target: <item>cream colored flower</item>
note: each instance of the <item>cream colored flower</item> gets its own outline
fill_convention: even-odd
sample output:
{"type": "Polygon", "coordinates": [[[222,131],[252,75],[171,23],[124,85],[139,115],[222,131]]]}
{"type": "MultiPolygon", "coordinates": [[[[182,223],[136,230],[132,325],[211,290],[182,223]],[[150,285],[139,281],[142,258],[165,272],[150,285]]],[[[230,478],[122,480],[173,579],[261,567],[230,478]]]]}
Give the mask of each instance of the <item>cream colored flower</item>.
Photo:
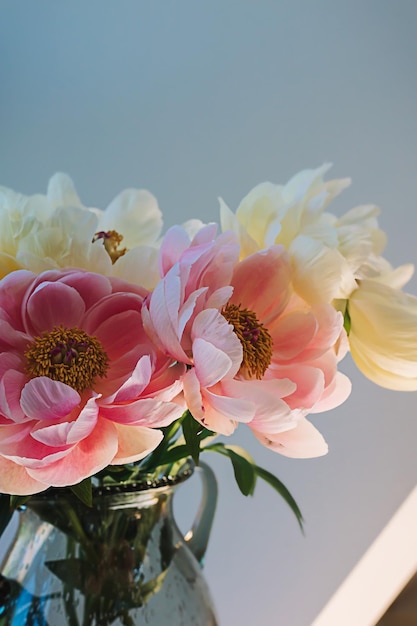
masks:
{"type": "Polygon", "coordinates": [[[50,179],[46,195],[25,196],[6,188],[0,188],[0,272],[2,276],[17,268],[27,268],[38,273],[52,267],[79,267],[108,275],[114,275],[150,288],[158,281],[155,244],[162,230],[162,216],[154,196],[145,190],[128,189],[120,193],[104,211],[86,207],[81,203],[72,181],[67,175],[58,173],[50,179]],[[114,253],[111,258],[108,247],[103,246],[103,239],[111,242],[114,253]]]}
{"type": "Polygon", "coordinates": [[[375,280],[367,279],[361,281],[357,289],[351,296],[348,303],[348,310],[350,321],[349,343],[353,359],[360,370],[372,381],[384,387],[395,390],[417,390],[417,298],[401,291],[393,285],[401,283],[410,269],[410,265],[387,275],[385,283],[382,276],[375,280]]]}
{"type": "Polygon", "coordinates": [[[373,206],[362,206],[351,210],[340,219],[325,210],[331,200],[350,184],[350,179],[324,181],[323,176],[331,166],[324,165],[316,170],[305,170],[296,175],[285,186],[266,183],[257,186],[242,200],[235,215],[221,199],[221,222],[223,230],[232,229],[240,239],[242,257],[275,243],[283,245],[289,252],[292,264],[294,288],[303,298],[310,302],[331,301],[336,298],[346,299],[357,287],[356,278],[362,278],[370,258],[377,258],[385,245],[385,237],[378,227],[377,221],[378,209],[373,206]]]}

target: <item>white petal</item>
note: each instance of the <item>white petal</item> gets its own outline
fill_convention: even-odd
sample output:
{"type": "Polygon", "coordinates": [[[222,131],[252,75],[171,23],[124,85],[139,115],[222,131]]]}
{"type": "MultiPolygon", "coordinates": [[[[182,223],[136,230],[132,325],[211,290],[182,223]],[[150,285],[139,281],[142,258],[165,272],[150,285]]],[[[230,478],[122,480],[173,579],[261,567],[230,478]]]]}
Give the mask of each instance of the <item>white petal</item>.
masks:
{"type": "Polygon", "coordinates": [[[350,268],[347,262],[337,249],[328,248],[318,241],[301,235],[294,240],[290,247],[290,254],[294,270],[293,281],[296,291],[306,300],[312,303],[323,301],[330,302],[335,298],[347,298],[357,286],[350,268]]]}
{"type": "Polygon", "coordinates": [[[48,185],[47,196],[50,203],[51,207],[82,207],[81,203],[72,180],[69,176],[63,173],[56,173],[50,180],[48,185]]]}
{"type": "Polygon", "coordinates": [[[158,207],[156,198],[147,190],[127,189],[119,194],[110,204],[100,217],[99,228],[104,231],[115,230],[123,236],[123,245],[130,249],[138,245],[151,245],[156,241],[160,234],[162,227],[162,215],[158,207]]]}

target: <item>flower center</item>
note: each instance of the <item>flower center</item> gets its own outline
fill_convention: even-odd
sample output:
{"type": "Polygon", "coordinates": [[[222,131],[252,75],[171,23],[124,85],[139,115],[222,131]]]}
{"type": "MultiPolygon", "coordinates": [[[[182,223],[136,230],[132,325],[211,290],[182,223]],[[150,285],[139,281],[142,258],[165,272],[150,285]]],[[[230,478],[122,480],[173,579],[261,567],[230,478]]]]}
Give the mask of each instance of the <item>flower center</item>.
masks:
{"type": "Polygon", "coordinates": [[[269,332],[257,319],[255,312],[247,309],[242,309],[241,305],[229,304],[223,309],[222,314],[226,320],[233,325],[234,331],[238,337],[243,347],[243,357],[241,369],[251,377],[255,377],[261,379],[270,364],[272,356],[272,338],[269,332]]]}
{"type": "Polygon", "coordinates": [[[123,239],[123,236],[113,229],[109,231],[100,231],[95,234],[92,241],[93,243],[101,238],[106,251],[111,259],[113,264],[122,256],[127,252],[127,248],[118,249],[123,239]]]}
{"type": "Polygon", "coordinates": [[[46,376],[52,379],[67,384],[80,393],[88,388],[92,388],[97,377],[104,378],[108,368],[108,357],[98,339],[75,327],[69,329],[59,326],[48,332],[44,332],[30,343],[25,353],[26,361],[26,371],[32,377],[46,376]]]}

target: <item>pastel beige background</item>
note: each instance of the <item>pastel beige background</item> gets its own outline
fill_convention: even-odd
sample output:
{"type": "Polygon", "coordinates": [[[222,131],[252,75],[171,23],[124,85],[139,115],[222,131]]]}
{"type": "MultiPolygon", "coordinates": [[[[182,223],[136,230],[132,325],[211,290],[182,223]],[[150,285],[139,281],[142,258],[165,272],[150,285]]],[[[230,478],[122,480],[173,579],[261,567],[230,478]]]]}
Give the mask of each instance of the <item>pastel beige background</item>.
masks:
{"type": "MultiPolygon", "coordinates": [[[[208,221],[218,219],[217,196],[221,195],[233,209],[252,186],[264,180],[283,182],[300,169],[333,161],[332,177],[352,176],[353,184],[333,206],[337,213],[361,203],[374,202],[382,207],[381,224],[390,236],[386,254],[394,265],[417,260],[417,76],[416,72],[417,4],[411,0],[259,0],[119,0],[37,0],[1,0],[0,9],[0,183],[30,194],[45,189],[49,176],[58,170],[70,173],[85,204],[103,207],[124,187],[147,187],[157,196],[167,226],[195,216],[208,221]]],[[[250,501],[239,495],[226,459],[210,459],[219,478],[220,502],[204,569],[217,605],[221,626],[308,626],[417,482],[417,395],[382,390],[361,377],[347,358],[342,367],[353,378],[353,394],[343,407],[314,419],[331,446],[327,457],[302,462],[269,454],[242,429],[234,441],[247,446],[258,462],[279,475],[298,501],[306,521],[303,537],[289,509],[268,487],[260,484],[250,501]]],[[[181,498],[180,522],[185,526],[190,518],[195,488],[181,498]]],[[[417,294],[417,282],[414,278],[409,289],[417,294]]]]}

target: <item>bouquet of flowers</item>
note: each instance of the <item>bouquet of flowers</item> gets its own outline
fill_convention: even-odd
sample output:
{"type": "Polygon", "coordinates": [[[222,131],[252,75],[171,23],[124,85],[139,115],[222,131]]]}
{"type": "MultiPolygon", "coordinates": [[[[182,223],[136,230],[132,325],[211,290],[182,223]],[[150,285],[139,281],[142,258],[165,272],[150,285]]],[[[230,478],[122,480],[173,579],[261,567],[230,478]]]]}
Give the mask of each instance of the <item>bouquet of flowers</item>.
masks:
{"type": "Polygon", "coordinates": [[[262,183],[250,191],[234,212],[220,199],[220,226],[193,219],[162,234],[162,217],[155,198],[149,191],[129,189],[118,195],[104,211],[83,206],[69,177],[58,173],[49,182],[47,194],[27,197],[6,188],[0,188],[0,466],[1,518],[5,527],[13,509],[31,495],[53,488],[69,488],[88,505],[94,485],[136,480],[142,475],[168,476],[190,456],[198,463],[201,452],[223,454],[231,460],[239,488],[246,495],[253,493],[257,477],[265,480],[284,496],[301,522],[300,510],[279,479],[257,465],[246,451],[227,442],[240,423],[250,428],[256,438],[272,451],[291,457],[314,457],[327,453],[327,443],[307,416],[336,407],[348,398],[351,382],[337,367],[349,349],[358,368],[377,385],[400,390],[417,390],[417,298],[401,291],[414,269],[409,265],[394,269],[382,255],[386,237],[378,227],[376,206],[358,206],[339,218],[327,210],[329,203],[351,182],[347,179],[324,181],[327,165],[315,169],[300,172],[284,185],[262,183]]]}

